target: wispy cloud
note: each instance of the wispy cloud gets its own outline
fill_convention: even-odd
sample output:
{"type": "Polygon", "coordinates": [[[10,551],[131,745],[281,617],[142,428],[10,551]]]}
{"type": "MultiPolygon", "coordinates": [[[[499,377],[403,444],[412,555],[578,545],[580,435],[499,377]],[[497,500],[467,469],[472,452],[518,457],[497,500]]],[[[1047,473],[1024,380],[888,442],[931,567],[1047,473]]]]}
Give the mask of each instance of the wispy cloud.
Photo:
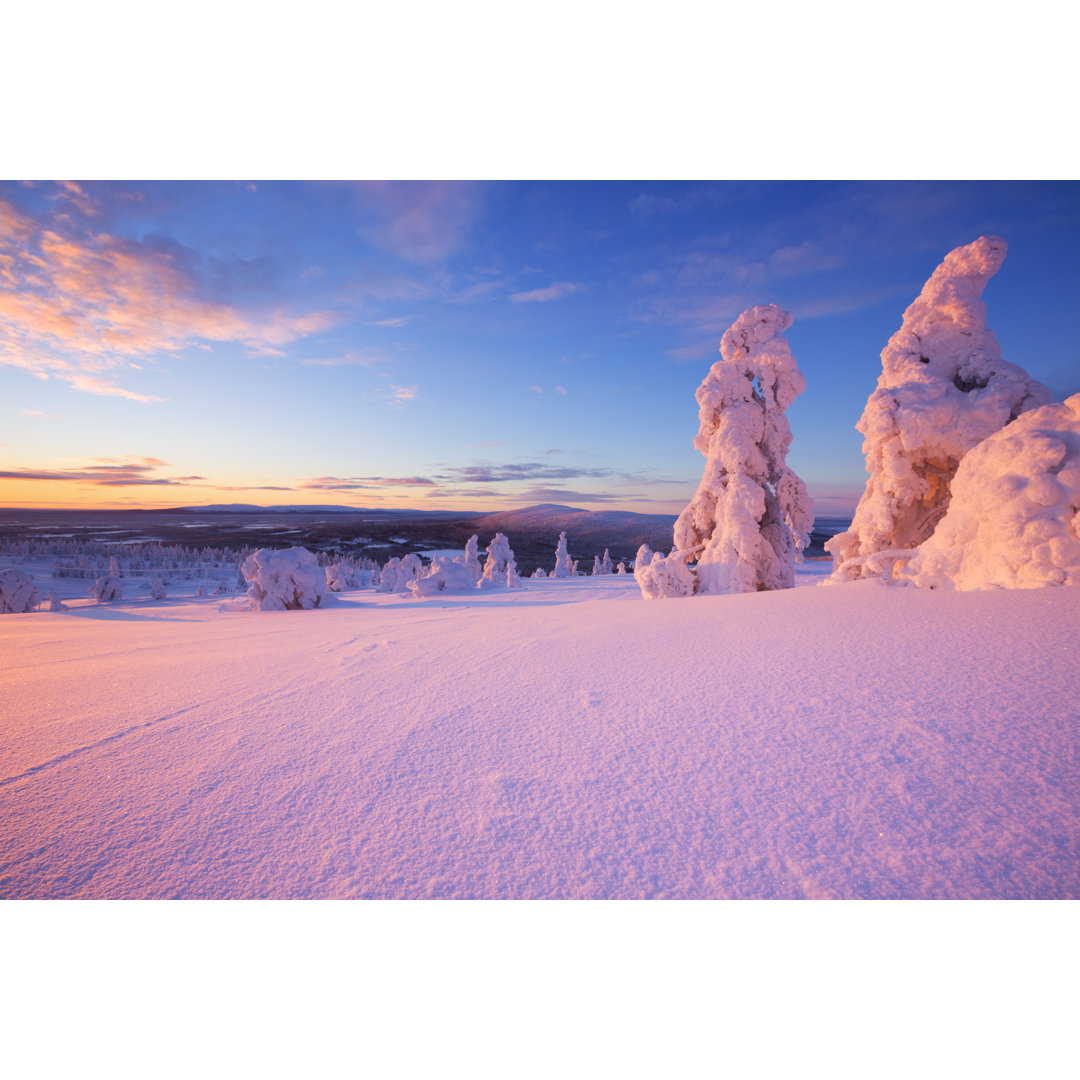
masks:
{"type": "Polygon", "coordinates": [[[53,414],[49,414],[39,410],[24,408],[14,410],[9,410],[15,415],[28,418],[45,419],[56,419],[57,417],[53,414]]]}
{"type": "Polygon", "coordinates": [[[298,487],[303,490],[317,490],[343,492],[360,491],[385,487],[435,487],[435,481],[425,477],[334,477],[315,478],[299,481],[298,487]]]}
{"type": "Polygon", "coordinates": [[[76,482],[81,484],[110,487],[117,486],[181,486],[188,481],[205,479],[201,477],[173,478],[152,475],[155,471],[169,463],[153,458],[129,457],[120,459],[97,459],[96,463],[69,469],[19,469],[0,472],[0,479],[18,480],[76,482]]]}
{"type": "Polygon", "coordinates": [[[605,468],[556,467],[538,462],[527,462],[515,464],[500,465],[484,464],[448,468],[438,475],[438,479],[464,483],[500,483],[511,481],[546,479],[567,479],[583,477],[600,478],[612,476],[613,470],[605,468]]]}
{"type": "Polygon", "coordinates": [[[405,403],[416,399],[419,393],[419,389],[416,385],[405,387],[393,384],[377,390],[371,395],[371,399],[388,404],[392,408],[399,409],[404,407],[405,403]]]}
{"type": "Polygon", "coordinates": [[[406,315],[403,316],[374,321],[367,324],[368,325],[390,328],[398,328],[403,327],[411,320],[412,316],[406,315]]]}
{"type": "Polygon", "coordinates": [[[118,374],[138,367],[137,361],[177,351],[202,340],[237,342],[260,354],[281,355],[282,348],[313,332],[324,330],[337,321],[333,312],[317,311],[295,314],[280,308],[250,313],[203,294],[176,245],[161,245],[93,232],[59,216],[43,223],[0,199],[0,363],[26,370],[42,378],[57,377],[80,391],[144,401],[162,400],[155,396],[126,389],[115,381],[118,374]]]}
{"type": "Polygon", "coordinates": [[[325,358],[306,358],[299,362],[307,366],[326,366],[330,367],[349,366],[371,367],[388,362],[390,358],[382,350],[367,348],[347,349],[340,356],[325,358]]]}
{"type": "Polygon", "coordinates": [[[445,260],[463,246],[472,225],[481,210],[483,187],[474,183],[427,181],[378,181],[354,185],[358,204],[374,219],[368,231],[371,237],[378,245],[409,261],[430,262],[445,260]]]}
{"type": "Polygon", "coordinates": [[[549,286],[528,291],[511,294],[511,300],[516,303],[531,302],[548,302],[557,300],[582,290],[582,286],[574,283],[561,281],[553,283],[549,286]]]}

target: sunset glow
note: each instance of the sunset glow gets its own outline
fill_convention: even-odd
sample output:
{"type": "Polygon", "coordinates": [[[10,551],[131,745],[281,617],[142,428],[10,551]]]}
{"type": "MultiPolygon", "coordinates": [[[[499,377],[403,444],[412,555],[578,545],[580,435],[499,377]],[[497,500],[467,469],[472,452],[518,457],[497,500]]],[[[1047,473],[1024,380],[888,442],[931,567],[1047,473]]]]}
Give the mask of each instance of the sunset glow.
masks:
{"type": "Polygon", "coordinates": [[[856,420],[880,370],[878,355],[941,254],[988,231],[1005,236],[1011,251],[987,293],[989,320],[1006,358],[1022,365],[1061,399],[1080,388],[1066,305],[1047,305],[1046,297],[1074,298],[1080,285],[1070,242],[1080,210],[1078,185],[1063,183],[257,183],[100,183],[23,181],[0,184],[0,501],[10,507],[160,507],[228,502],[495,510],[541,502],[671,513],[686,505],[699,476],[694,391],[715,358],[723,331],[746,306],[776,302],[795,315],[788,339],[809,386],[791,411],[791,466],[806,480],[819,514],[850,513],[865,480],[856,420]]]}

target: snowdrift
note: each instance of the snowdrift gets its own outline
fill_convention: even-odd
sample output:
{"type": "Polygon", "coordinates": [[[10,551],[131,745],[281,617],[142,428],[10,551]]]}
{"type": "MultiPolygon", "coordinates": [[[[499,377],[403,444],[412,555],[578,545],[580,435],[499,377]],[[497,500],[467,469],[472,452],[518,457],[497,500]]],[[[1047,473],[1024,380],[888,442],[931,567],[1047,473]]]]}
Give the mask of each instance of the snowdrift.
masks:
{"type": "Polygon", "coordinates": [[[651,604],[643,601],[632,577],[526,580],[521,587],[404,602],[394,594],[344,592],[336,608],[253,618],[241,600],[71,601],[70,612],[6,615],[0,622],[3,737],[0,741],[0,898],[1080,898],[1080,698],[1072,672],[1080,623],[1080,589],[949,591],[890,588],[874,581],[651,604]]]}

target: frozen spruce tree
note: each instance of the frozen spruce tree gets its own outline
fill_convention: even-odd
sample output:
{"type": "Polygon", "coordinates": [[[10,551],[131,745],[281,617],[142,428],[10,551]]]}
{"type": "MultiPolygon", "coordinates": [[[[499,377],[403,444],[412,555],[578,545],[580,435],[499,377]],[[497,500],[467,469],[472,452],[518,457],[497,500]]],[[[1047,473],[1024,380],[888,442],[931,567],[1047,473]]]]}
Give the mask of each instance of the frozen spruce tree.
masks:
{"type": "Polygon", "coordinates": [[[598,555],[594,555],[594,562],[591,573],[591,576],[600,576],[602,572],[601,567],[600,558],[598,555]]]}
{"type": "Polygon", "coordinates": [[[605,548],[604,555],[601,564],[600,571],[602,575],[611,575],[613,572],[613,564],[609,553],[609,549],[605,548]]]}
{"type": "Polygon", "coordinates": [[[248,594],[251,610],[276,611],[291,609],[313,609],[323,605],[328,594],[325,568],[318,566],[316,555],[301,546],[282,550],[258,549],[243,562],[242,571],[249,585],[248,594]]]}
{"type": "Polygon", "coordinates": [[[931,537],[925,541],[899,571],[897,577],[919,587],[956,589],[1029,588],[1066,584],[1080,585],[1080,397],[1079,393],[1058,404],[1046,405],[1026,413],[970,450],[960,463],[951,485],[952,495],[948,510],[931,537]]]}
{"type": "Polygon", "coordinates": [[[488,547],[482,575],[478,584],[481,589],[504,585],[514,588],[520,585],[516,570],[515,558],[507,537],[501,533],[496,533],[488,547]]]}
{"type": "Polygon", "coordinates": [[[0,614],[33,612],[41,602],[41,597],[30,575],[17,569],[0,570],[0,614]]]}
{"type": "Polygon", "coordinates": [[[565,531],[560,533],[556,554],[556,564],[550,576],[554,578],[568,578],[574,575],[574,564],[569,556],[566,535],[565,531]]]}
{"type": "Polygon", "coordinates": [[[1008,247],[1003,239],[988,235],[949,253],[905,312],[902,324],[881,353],[882,373],[856,427],[864,436],[863,450],[869,477],[849,530],[826,542],[834,564],[833,580],[851,580],[876,573],[880,559],[866,565],[866,559],[884,551],[912,549],[926,541],[949,506],[951,482],[965,453],[1026,411],[1050,402],[1050,392],[1021,368],[1002,359],[1000,347],[986,323],[986,307],[981,298],[985,285],[1001,266],[1008,247]]]}
{"type": "Polygon", "coordinates": [[[640,551],[634,570],[645,596],[686,595],[686,589],[700,594],[721,594],[793,587],[795,564],[807,542],[813,519],[812,504],[802,480],[785,464],[792,437],[785,411],[806,384],[783,335],[793,318],[774,304],[751,308],[741,314],[721,339],[721,355],[696,392],[700,425],[694,444],[707,460],[697,494],[674,524],[675,551],[665,557],[656,555],[645,565],[640,551]],[[693,572],[684,564],[697,560],[693,572]]]}
{"type": "Polygon", "coordinates": [[[478,536],[474,534],[468,539],[464,557],[454,561],[463,562],[471,575],[474,584],[480,581],[482,570],[478,556],[478,536]]]}

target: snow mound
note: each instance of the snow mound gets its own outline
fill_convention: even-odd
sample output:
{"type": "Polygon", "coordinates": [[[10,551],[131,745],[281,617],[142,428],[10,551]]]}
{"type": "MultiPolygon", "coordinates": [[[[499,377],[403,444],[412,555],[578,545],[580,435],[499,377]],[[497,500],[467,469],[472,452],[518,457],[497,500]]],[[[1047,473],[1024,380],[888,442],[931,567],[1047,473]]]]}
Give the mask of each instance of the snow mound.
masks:
{"type": "Polygon", "coordinates": [[[645,595],[683,595],[688,574],[696,593],[721,594],[793,587],[795,564],[807,542],[813,519],[812,503],[802,480],[785,464],[792,437],[785,410],[806,385],[782,332],[792,325],[792,317],[774,304],[745,310],[721,338],[722,360],[715,362],[697,391],[700,427],[693,444],[707,459],[697,493],[674,525],[675,552],[666,558],[656,557],[634,570],[645,595]],[[650,591],[669,585],[677,591],[670,594],[650,591]],[[697,566],[692,571],[683,564],[695,557],[697,566]]]}
{"type": "Polygon", "coordinates": [[[694,574],[686,564],[685,559],[675,550],[667,557],[651,552],[647,545],[642,545],[636,557],[634,575],[643,595],[647,599],[669,598],[694,595],[696,583],[694,574]]]}
{"type": "Polygon", "coordinates": [[[1026,411],[1051,402],[1050,392],[1021,368],[1002,359],[1000,347],[986,323],[986,307],[980,297],[987,282],[1001,266],[1008,248],[1001,237],[985,236],[948,254],[904,314],[902,325],[882,351],[882,373],[856,427],[863,434],[868,482],[849,529],[824,545],[834,559],[834,580],[853,580],[874,572],[864,561],[879,551],[914,549],[930,536],[949,505],[951,482],[965,453],[1026,411]]]}
{"type": "Polygon", "coordinates": [[[444,593],[466,593],[474,591],[476,587],[472,569],[468,562],[459,561],[448,556],[436,556],[426,574],[409,582],[407,588],[415,597],[422,598],[444,593]]]}
{"type": "Polygon", "coordinates": [[[942,587],[966,590],[993,588],[1029,588],[1065,584],[1080,584],[1080,397],[1078,393],[1060,404],[1053,404],[1028,412],[966,453],[955,474],[948,511],[931,538],[922,544],[898,576],[919,587],[942,587]]]}
{"type": "Polygon", "coordinates": [[[316,555],[301,546],[279,550],[259,549],[246,559],[242,567],[243,574],[249,585],[248,593],[251,610],[276,611],[294,609],[313,609],[321,606],[327,594],[326,570],[318,565],[316,555]]]}
{"type": "Polygon", "coordinates": [[[41,602],[41,597],[30,575],[16,569],[7,569],[0,572],[0,614],[33,612],[41,602]]]}

